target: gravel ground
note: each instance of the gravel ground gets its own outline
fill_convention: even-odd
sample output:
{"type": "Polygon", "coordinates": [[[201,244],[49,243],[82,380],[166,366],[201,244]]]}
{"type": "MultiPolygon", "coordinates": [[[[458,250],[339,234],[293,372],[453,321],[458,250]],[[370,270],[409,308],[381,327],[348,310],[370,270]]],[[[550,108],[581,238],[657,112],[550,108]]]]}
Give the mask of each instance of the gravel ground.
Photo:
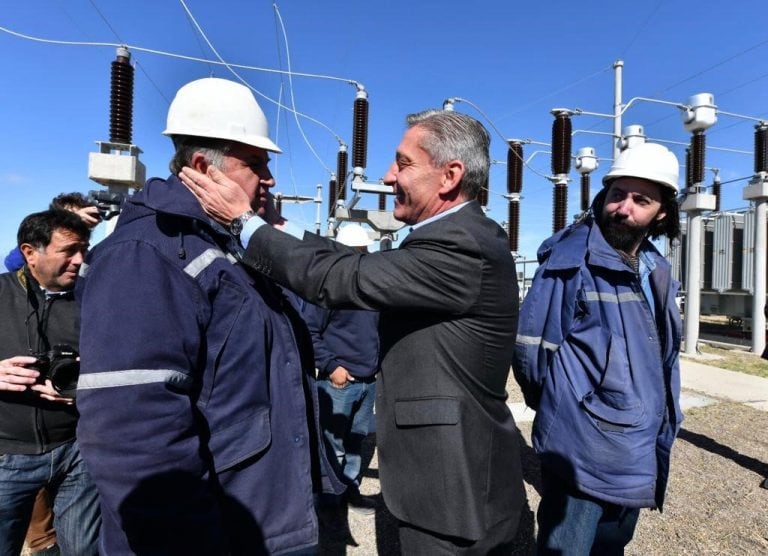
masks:
{"type": "MultiPolygon", "coordinates": [[[[768,555],[768,490],[760,488],[761,481],[768,476],[768,414],[739,404],[721,403],[688,411],[680,436],[674,445],[671,473],[664,513],[643,509],[634,538],[626,550],[629,555],[701,554],[706,555],[768,555]]],[[[377,495],[379,505],[375,516],[363,517],[351,512],[322,517],[321,554],[399,555],[396,522],[377,495]]],[[[520,424],[522,453],[529,508],[522,520],[517,554],[532,554],[535,509],[538,503],[539,472],[537,459],[530,446],[531,424],[520,424]]],[[[366,494],[377,494],[379,489],[374,437],[370,437],[368,447],[372,459],[361,489],[366,494]]],[[[512,399],[518,395],[510,392],[512,399]]]]}

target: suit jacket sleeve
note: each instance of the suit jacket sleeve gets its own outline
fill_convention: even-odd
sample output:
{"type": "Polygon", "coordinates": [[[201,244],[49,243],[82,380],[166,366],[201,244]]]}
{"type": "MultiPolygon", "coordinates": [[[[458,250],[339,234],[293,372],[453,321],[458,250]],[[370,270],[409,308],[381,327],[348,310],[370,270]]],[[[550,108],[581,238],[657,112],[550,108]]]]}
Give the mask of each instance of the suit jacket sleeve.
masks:
{"type": "Polygon", "coordinates": [[[353,249],[309,233],[301,240],[267,226],[262,226],[252,235],[247,248],[244,262],[256,270],[266,274],[311,302],[325,307],[382,310],[404,308],[464,315],[480,296],[481,250],[475,239],[460,226],[441,225],[439,221],[409,235],[398,249],[362,255],[353,249]]]}

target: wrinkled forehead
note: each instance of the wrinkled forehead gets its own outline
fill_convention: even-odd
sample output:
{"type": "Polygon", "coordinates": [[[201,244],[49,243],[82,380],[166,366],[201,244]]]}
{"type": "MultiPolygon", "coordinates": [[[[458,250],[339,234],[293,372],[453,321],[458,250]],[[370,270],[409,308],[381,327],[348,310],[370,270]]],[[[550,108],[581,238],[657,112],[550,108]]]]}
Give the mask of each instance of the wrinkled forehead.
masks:
{"type": "Polygon", "coordinates": [[[397,155],[412,158],[419,156],[427,156],[431,161],[431,156],[426,149],[429,137],[428,131],[417,124],[406,130],[397,148],[397,155]]]}
{"type": "Polygon", "coordinates": [[[650,199],[661,202],[662,196],[662,185],[647,179],[632,177],[619,177],[611,181],[607,191],[609,195],[614,191],[622,191],[625,195],[632,194],[641,195],[650,199]]]}

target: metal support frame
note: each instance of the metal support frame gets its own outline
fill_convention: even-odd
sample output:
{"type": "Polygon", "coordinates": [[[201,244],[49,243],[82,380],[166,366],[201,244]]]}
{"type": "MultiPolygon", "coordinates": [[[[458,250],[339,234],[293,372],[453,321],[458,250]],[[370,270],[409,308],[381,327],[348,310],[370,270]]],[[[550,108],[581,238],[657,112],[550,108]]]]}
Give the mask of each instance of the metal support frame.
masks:
{"type": "Polygon", "coordinates": [[[392,211],[384,211],[354,208],[361,198],[360,193],[370,193],[394,195],[394,190],[392,186],[381,183],[369,182],[364,181],[362,174],[356,174],[350,185],[354,195],[347,206],[341,203],[335,207],[333,221],[329,223],[329,235],[334,235],[336,228],[340,222],[346,221],[366,223],[377,233],[379,240],[386,240],[397,241],[397,236],[395,232],[402,228],[405,224],[395,219],[392,211]]]}
{"type": "Polygon", "coordinates": [[[705,193],[703,187],[694,187],[686,196],[681,205],[681,210],[688,213],[687,226],[687,267],[685,313],[684,341],[686,354],[693,355],[697,353],[697,345],[699,337],[700,304],[701,300],[701,261],[703,212],[714,210],[716,204],[714,195],[705,193]]]}

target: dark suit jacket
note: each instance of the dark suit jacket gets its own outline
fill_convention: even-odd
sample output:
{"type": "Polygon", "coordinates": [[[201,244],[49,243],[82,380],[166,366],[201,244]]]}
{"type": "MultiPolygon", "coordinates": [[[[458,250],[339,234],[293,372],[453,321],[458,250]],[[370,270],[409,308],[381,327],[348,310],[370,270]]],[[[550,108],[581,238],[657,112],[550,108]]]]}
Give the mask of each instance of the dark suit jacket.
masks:
{"type": "Polygon", "coordinates": [[[250,239],[244,261],[314,303],[329,307],[354,307],[380,311],[381,372],[377,390],[377,438],[382,491],[388,508],[398,519],[435,532],[472,539],[482,538],[489,527],[505,519],[517,519],[524,499],[516,423],[506,405],[505,387],[514,347],[518,309],[518,290],[514,260],[508,251],[506,234],[474,203],[410,233],[396,250],[363,254],[307,232],[304,242],[264,225],[250,239]]]}

